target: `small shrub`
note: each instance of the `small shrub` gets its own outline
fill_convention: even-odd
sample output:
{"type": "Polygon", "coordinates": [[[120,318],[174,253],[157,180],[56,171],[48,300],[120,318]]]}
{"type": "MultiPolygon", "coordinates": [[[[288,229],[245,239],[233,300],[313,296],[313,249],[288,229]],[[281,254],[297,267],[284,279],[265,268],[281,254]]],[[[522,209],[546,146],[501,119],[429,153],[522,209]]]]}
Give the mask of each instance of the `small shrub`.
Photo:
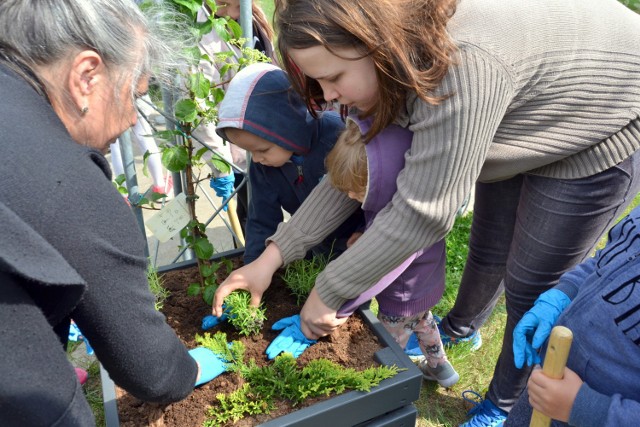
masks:
{"type": "Polygon", "coordinates": [[[228,361],[233,360],[228,370],[235,370],[246,382],[242,387],[229,395],[217,394],[218,404],[208,410],[208,419],[203,425],[211,427],[227,423],[231,421],[236,422],[248,415],[267,414],[276,408],[276,400],[287,400],[296,405],[309,398],[343,393],[349,390],[369,391],[383,380],[395,376],[400,370],[395,366],[384,366],[372,367],[362,371],[343,367],[326,359],[317,359],[308,363],[306,367],[300,368],[291,354],[284,353],[277,357],[272,364],[262,367],[257,366],[253,359],[246,365],[241,359],[244,353],[244,346],[237,341],[227,344],[225,333],[216,333],[213,337],[206,332],[204,337],[196,336],[196,341],[228,361]]]}
{"type": "Polygon", "coordinates": [[[250,306],[250,294],[242,290],[237,290],[228,295],[225,300],[226,308],[228,312],[228,317],[227,321],[237,329],[241,335],[247,336],[256,334],[260,332],[266,319],[266,309],[262,304],[257,307],[250,306]]]}
{"type": "Polygon", "coordinates": [[[157,269],[149,262],[147,270],[147,276],[150,290],[155,297],[155,301],[154,306],[157,311],[161,310],[163,306],[164,302],[170,296],[170,291],[165,288],[163,284],[162,280],[157,273],[157,269]]]}
{"type": "Polygon", "coordinates": [[[297,260],[287,266],[282,278],[297,300],[297,305],[301,305],[305,301],[315,284],[315,281],[320,272],[323,271],[329,262],[329,256],[318,255],[309,260],[305,259],[297,260]]]}

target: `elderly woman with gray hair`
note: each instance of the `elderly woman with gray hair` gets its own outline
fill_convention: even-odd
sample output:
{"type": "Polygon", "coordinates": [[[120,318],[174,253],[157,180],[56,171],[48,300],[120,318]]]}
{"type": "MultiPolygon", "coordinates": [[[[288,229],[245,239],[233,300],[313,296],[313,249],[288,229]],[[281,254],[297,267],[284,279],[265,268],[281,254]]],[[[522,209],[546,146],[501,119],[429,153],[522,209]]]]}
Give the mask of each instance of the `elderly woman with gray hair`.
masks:
{"type": "MultiPolygon", "coordinates": [[[[188,351],[155,308],[147,281],[144,242],[132,214],[112,185],[109,165],[103,154],[115,138],[136,122],[135,98],[147,93],[148,79],[160,64],[168,65],[166,54],[174,51],[149,26],[158,19],[146,19],[132,0],[3,0],[0,4],[0,163],[0,325],[0,425],[94,425],[93,416],[64,350],[72,317],[95,348],[95,354],[115,382],[141,400],[165,403],[184,399],[194,387],[224,372],[223,363],[208,350],[199,348],[188,351]]],[[[178,26],[172,18],[172,31],[178,26]]]]}

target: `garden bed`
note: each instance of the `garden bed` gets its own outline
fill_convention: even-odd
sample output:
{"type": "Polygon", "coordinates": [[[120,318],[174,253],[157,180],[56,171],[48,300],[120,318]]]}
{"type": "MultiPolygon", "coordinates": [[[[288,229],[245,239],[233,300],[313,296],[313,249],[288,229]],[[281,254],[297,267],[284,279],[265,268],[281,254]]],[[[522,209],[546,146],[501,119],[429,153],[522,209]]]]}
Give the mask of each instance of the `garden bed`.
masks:
{"type": "MultiPolygon", "coordinates": [[[[297,361],[302,365],[316,358],[327,358],[345,367],[363,370],[379,363],[397,366],[403,370],[367,393],[352,391],[336,396],[310,399],[295,408],[280,400],[276,410],[266,415],[245,418],[232,425],[237,426],[335,426],[353,426],[363,423],[367,425],[411,425],[415,422],[416,412],[411,403],[418,398],[422,379],[420,372],[401,350],[368,309],[362,309],[335,333],[307,349],[297,361]]],[[[170,426],[180,427],[201,426],[206,419],[207,409],[216,401],[215,394],[232,392],[240,386],[240,380],[235,375],[224,374],[197,389],[186,399],[175,404],[163,405],[143,403],[112,384],[104,371],[102,372],[107,427],[170,426]]],[[[162,272],[164,286],[172,292],[162,310],[169,324],[188,348],[196,347],[195,334],[203,334],[200,325],[202,318],[211,311],[199,297],[186,296],[186,287],[197,279],[197,269],[189,261],[162,272]]],[[[228,340],[242,340],[246,347],[245,359],[255,359],[259,366],[269,364],[263,351],[279,333],[271,330],[271,325],[279,319],[299,313],[300,308],[277,274],[264,296],[267,319],[262,333],[251,337],[241,337],[230,325],[224,324],[211,330],[226,332],[228,340]]],[[[219,255],[231,257],[235,267],[239,266],[238,250],[219,255]]],[[[227,271],[220,271],[221,280],[227,271]]]]}

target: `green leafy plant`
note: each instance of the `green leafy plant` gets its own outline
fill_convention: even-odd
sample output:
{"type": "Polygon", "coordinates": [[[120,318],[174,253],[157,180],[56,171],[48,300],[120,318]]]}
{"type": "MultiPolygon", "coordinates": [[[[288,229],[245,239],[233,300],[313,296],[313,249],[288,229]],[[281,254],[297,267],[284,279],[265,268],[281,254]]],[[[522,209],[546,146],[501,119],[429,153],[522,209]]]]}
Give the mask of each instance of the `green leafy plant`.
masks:
{"type": "Polygon", "coordinates": [[[372,367],[362,371],[343,367],[326,359],[317,359],[310,362],[304,367],[300,367],[290,353],[284,353],[277,357],[272,364],[260,368],[253,359],[247,364],[241,359],[245,349],[236,341],[227,344],[226,333],[216,333],[213,337],[206,332],[204,337],[196,336],[196,342],[210,349],[226,361],[233,361],[229,365],[229,370],[237,373],[246,381],[241,388],[228,395],[222,394],[217,395],[218,404],[208,410],[208,419],[203,426],[216,426],[231,421],[236,422],[247,415],[266,414],[275,409],[278,400],[286,400],[292,402],[294,406],[310,398],[344,393],[349,390],[369,391],[383,380],[395,376],[400,370],[395,366],[382,366],[372,367]]]}
{"type": "Polygon", "coordinates": [[[161,279],[157,272],[157,269],[149,261],[147,271],[147,277],[149,285],[150,290],[155,297],[155,301],[154,305],[156,310],[161,310],[165,301],[170,295],[170,291],[165,288],[161,279]]]}
{"type": "Polygon", "coordinates": [[[247,292],[242,290],[238,290],[233,292],[226,297],[225,302],[228,312],[228,322],[236,328],[240,334],[245,336],[254,335],[260,332],[266,319],[265,313],[266,309],[262,305],[255,307],[250,305],[251,295],[247,292]]]}
{"type": "Polygon", "coordinates": [[[297,300],[297,304],[300,305],[305,301],[312,289],[319,273],[324,270],[329,262],[329,256],[317,255],[310,259],[302,259],[294,261],[287,266],[282,276],[282,278],[297,300]]]}
{"type": "MultiPolygon", "coordinates": [[[[236,71],[252,63],[269,60],[263,53],[255,49],[242,47],[246,41],[242,37],[242,30],[237,22],[228,18],[219,18],[214,15],[217,8],[215,0],[205,0],[212,12],[205,22],[197,22],[197,15],[202,6],[202,0],[171,0],[175,9],[187,17],[197,38],[214,31],[230,47],[229,51],[216,53],[213,58],[202,54],[196,45],[190,48],[188,53],[194,62],[178,72],[184,84],[184,93],[174,106],[175,117],[178,122],[175,130],[168,130],[156,133],[157,137],[167,142],[160,145],[163,165],[171,172],[181,173],[184,178],[183,187],[191,220],[180,234],[187,247],[193,251],[198,263],[200,275],[199,286],[189,285],[189,295],[201,295],[207,304],[211,304],[217,286],[215,274],[219,266],[210,261],[215,249],[206,234],[206,225],[199,221],[196,212],[196,187],[200,179],[197,170],[205,165],[203,155],[211,150],[207,147],[197,148],[194,142],[193,133],[200,125],[217,123],[217,107],[224,97],[224,86],[230,79],[231,71],[236,71]],[[220,81],[210,81],[201,70],[203,62],[219,69],[220,81]],[[240,55],[234,51],[233,46],[239,49],[240,55]],[[175,139],[178,143],[172,144],[175,139]]],[[[213,152],[211,162],[214,168],[223,173],[231,173],[231,165],[216,153],[213,152]]]]}
{"type": "Polygon", "coordinates": [[[200,345],[210,350],[225,361],[225,368],[227,372],[240,372],[245,368],[244,361],[245,347],[243,343],[239,341],[235,341],[228,343],[226,333],[218,332],[212,336],[209,332],[205,332],[203,336],[196,334],[195,341],[200,345]]]}

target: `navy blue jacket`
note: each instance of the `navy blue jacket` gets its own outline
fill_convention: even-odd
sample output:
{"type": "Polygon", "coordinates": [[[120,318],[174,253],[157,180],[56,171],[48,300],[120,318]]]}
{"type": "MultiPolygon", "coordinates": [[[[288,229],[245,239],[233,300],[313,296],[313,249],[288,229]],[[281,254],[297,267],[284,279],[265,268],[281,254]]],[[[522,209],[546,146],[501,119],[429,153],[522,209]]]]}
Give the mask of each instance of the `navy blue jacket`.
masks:
{"type": "MultiPolygon", "coordinates": [[[[324,159],[335,143],[344,125],[337,112],[322,112],[317,120],[311,116],[302,100],[292,89],[285,72],[271,64],[262,63],[250,65],[234,76],[219,107],[217,133],[226,140],[225,129],[230,127],[245,130],[295,153],[289,162],[280,167],[271,167],[252,162],[249,168],[251,191],[246,229],[244,262],[248,263],[256,259],[265,248],[265,240],[275,232],[279,223],[283,221],[283,210],[292,215],[325,175],[324,159]]],[[[344,223],[318,247],[314,248],[312,252],[328,254],[333,249],[332,254],[337,255],[345,249],[346,240],[356,228],[364,224],[362,212],[357,212],[344,223]]]]}

